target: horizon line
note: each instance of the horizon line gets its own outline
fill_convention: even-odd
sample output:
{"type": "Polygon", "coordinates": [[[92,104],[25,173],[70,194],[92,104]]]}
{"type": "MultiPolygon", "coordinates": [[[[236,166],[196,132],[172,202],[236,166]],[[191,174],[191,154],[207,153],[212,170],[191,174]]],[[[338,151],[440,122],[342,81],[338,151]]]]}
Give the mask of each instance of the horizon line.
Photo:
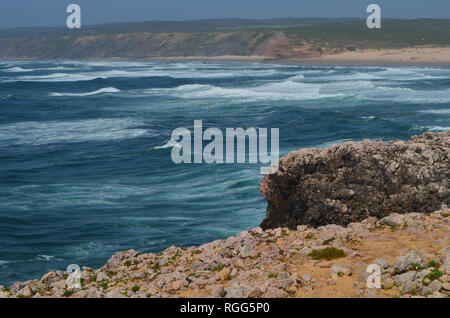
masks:
{"type": "MultiPolygon", "coordinates": [[[[89,27],[104,26],[118,24],[134,24],[154,22],[163,22],[184,23],[188,22],[211,21],[238,20],[259,21],[267,21],[281,19],[312,19],[335,20],[367,20],[363,17],[318,17],[308,16],[306,17],[286,17],[264,18],[235,18],[231,17],[227,18],[209,18],[195,19],[173,20],[152,20],[130,21],[120,21],[89,24],[84,25],[84,27],[89,27]]],[[[51,29],[49,28],[58,29],[66,29],[66,27],[63,23],[60,25],[36,26],[17,26],[2,28],[0,28],[0,31],[35,28],[38,29],[51,29]]],[[[384,17],[383,20],[403,20],[407,21],[420,20],[450,20],[450,18],[429,18],[425,17],[417,18],[406,18],[384,17]]]]}

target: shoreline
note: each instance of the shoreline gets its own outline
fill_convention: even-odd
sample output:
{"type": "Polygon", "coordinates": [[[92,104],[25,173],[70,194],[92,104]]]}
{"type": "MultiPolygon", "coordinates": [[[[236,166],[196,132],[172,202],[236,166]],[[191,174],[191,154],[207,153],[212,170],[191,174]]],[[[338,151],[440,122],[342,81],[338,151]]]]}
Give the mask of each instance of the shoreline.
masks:
{"type": "MultiPolygon", "coordinates": [[[[218,62],[244,62],[301,65],[336,65],[363,66],[367,65],[386,66],[392,65],[405,66],[446,66],[450,65],[450,47],[409,47],[411,48],[399,49],[373,50],[358,51],[324,55],[320,57],[308,58],[275,58],[267,56],[233,56],[229,55],[219,56],[185,56],[163,57],[153,57],[138,59],[134,59],[119,57],[99,58],[65,59],[49,59],[47,60],[66,61],[74,60],[87,61],[191,61],[218,62]]],[[[48,59],[22,58],[1,58],[1,60],[8,61],[45,61],[48,59]]]]}

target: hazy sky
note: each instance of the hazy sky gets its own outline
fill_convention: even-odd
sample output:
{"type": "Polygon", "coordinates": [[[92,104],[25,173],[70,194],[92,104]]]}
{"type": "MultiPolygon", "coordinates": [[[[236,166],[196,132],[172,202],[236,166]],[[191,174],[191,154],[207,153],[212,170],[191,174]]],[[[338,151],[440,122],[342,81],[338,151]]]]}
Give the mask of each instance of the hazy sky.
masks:
{"type": "Polygon", "coordinates": [[[155,20],[183,20],[213,18],[264,18],[287,17],[367,17],[365,10],[368,4],[375,3],[380,5],[382,9],[382,16],[398,18],[415,18],[419,17],[434,18],[450,18],[450,0],[289,0],[68,0],[0,0],[0,28],[23,26],[65,26],[66,16],[65,9],[69,3],[80,4],[82,11],[82,23],[86,25],[110,22],[155,20]]]}

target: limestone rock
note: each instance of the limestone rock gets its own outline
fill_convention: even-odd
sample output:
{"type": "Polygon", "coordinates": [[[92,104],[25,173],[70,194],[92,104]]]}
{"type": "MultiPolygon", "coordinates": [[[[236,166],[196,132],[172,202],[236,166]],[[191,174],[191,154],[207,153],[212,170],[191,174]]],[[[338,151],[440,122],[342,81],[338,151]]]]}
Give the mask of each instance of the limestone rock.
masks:
{"type": "MultiPolygon", "coordinates": [[[[292,152],[280,159],[277,173],[265,175],[260,185],[260,191],[268,202],[266,217],[260,225],[263,229],[286,227],[294,229],[299,225],[319,226],[329,224],[347,225],[352,222],[358,222],[370,216],[382,218],[394,212],[403,214],[413,211],[423,213],[439,210],[442,204],[450,205],[450,163],[449,159],[450,139],[450,132],[430,133],[412,137],[409,141],[393,141],[388,143],[377,141],[350,142],[323,149],[303,149],[292,152]]],[[[401,224],[396,219],[393,224],[401,224]]]]}
{"type": "Polygon", "coordinates": [[[120,267],[121,266],[123,261],[129,258],[131,258],[137,255],[137,254],[136,250],[131,249],[123,252],[119,252],[114,255],[107,261],[106,266],[106,270],[109,271],[117,271],[120,267]]]}
{"type": "Polygon", "coordinates": [[[240,256],[243,258],[255,257],[257,254],[257,253],[252,247],[248,245],[244,245],[241,249],[240,252],[240,256]]]}
{"type": "Polygon", "coordinates": [[[347,267],[343,265],[338,264],[334,264],[330,269],[330,276],[340,275],[341,272],[342,274],[343,275],[349,275],[351,274],[351,270],[347,267]]]}
{"type": "Polygon", "coordinates": [[[409,269],[412,266],[417,265],[424,266],[425,264],[425,257],[421,251],[411,251],[411,252],[404,256],[398,257],[394,265],[396,271],[400,273],[405,271],[409,269]]]}
{"type": "Polygon", "coordinates": [[[274,287],[269,287],[266,292],[264,296],[268,298],[285,298],[289,296],[289,294],[281,289],[274,287]]]}

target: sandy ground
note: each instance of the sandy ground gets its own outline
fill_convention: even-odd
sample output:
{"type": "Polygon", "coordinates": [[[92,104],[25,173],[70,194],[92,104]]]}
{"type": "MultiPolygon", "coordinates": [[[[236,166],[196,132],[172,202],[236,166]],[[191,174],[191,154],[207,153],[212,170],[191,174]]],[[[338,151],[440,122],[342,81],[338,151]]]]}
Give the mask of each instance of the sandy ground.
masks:
{"type": "Polygon", "coordinates": [[[426,47],[421,47],[419,48],[411,48],[391,50],[368,50],[364,51],[348,52],[336,55],[330,55],[319,57],[321,58],[305,59],[307,61],[331,64],[360,64],[364,63],[373,64],[450,64],[450,47],[440,47],[436,48],[426,47]]]}
{"type": "MultiPolygon", "coordinates": [[[[219,61],[242,62],[288,63],[297,64],[315,65],[319,64],[334,65],[385,65],[389,64],[404,65],[450,65],[450,47],[414,47],[413,48],[382,50],[368,50],[342,53],[313,58],[285,59],[280,59],[264,56],[235,56],[229,55],[208,57],[204,56],[159,57],[142,59],[132,59],[117,57],[98,59],[100,58],[85,59],[88,60],[105,60],[118,61],[122,60],[177,61],[219,61]]],[[[33,59],[11,59],[10,60],[35,60],[33,59]]]]}
{"type": "Polygon", "coordinates": [[[415,48],[383,50],[369,50],[349,52],[333,55],[326,55],[316,58],[288,59],[278,59],[262,56],[226,56],[204,57],[193,56],[179,57],[150,58],[149,60],[196,61],[224,61],[257,62],[281,62],[299,64],[323,64],[352,65],[377,64],[381,65],[388,64],[408,65],[423,64],[450,64],[450,47],[417,47],[415,48]]]}
{"type": "Polygon", "coordinates": [[[172,61],[225,61],[248,62],[261,62],[270,60],[274,60],[263,56],[237,56],[225,55],[223,56],[215,56],[211,57],[197,56],[170,57],[165,57],[149,58],[146,60],[151,60],[172,61]]]}

